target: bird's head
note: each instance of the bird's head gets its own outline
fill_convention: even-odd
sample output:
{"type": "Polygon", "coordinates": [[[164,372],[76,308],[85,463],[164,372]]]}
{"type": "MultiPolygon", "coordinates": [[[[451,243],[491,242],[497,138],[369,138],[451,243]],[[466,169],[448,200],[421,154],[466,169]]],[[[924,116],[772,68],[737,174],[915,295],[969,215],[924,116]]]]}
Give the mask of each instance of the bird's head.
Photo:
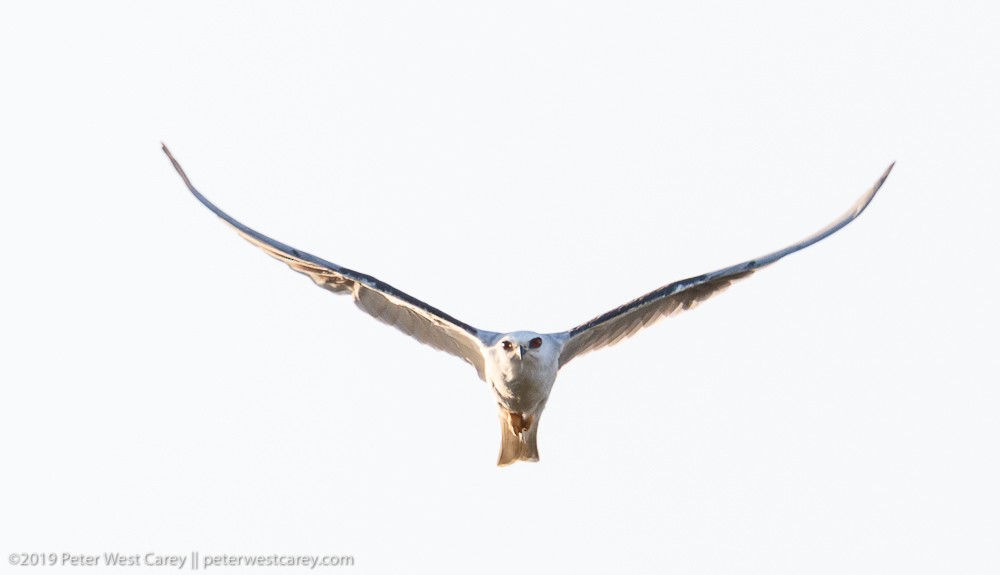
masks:
{"type": "Polygon", "coordinates": [[[545,349],[554,347],[547,336],[531,332],[521,331],[503,335],[495,345],[499,356],[508,358],[511,362],[520,361],[535,361],[545,358],[553,349],[545,349]]]}

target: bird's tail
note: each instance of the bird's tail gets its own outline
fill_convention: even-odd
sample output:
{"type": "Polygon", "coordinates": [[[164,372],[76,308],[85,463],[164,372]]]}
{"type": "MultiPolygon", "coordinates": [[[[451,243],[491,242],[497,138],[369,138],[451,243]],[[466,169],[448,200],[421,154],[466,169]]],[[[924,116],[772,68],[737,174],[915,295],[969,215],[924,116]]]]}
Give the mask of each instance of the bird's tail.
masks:
{"type": "Polygon", "coordinates": [[[501,428],[501,448],[497,464],[499,466],[506,466],[519,461],[528,461],[535,462],[539,460],[539,455],[537,445],[537,435],[539,414],[526,418],[518,414],[512,414],[501,410],[500,418],[501,428]]]}

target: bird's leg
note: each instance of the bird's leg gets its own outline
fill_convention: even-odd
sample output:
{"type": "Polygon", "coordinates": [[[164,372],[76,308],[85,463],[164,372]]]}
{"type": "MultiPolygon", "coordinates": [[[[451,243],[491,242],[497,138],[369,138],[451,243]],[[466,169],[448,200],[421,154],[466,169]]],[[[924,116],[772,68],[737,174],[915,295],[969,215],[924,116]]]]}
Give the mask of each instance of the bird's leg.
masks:
{"type": "Polygon", "coordinates": [[[523,420],[522,415],[518,413],[508,412],[508,426],[510,430],[513,435],[518,436],[522,429],[523,420]]]}
{"type": "Polygon", "coordinates": [[[508,412],[508,425],[513,435],[520,436],[522,433],[530,430],[533,422],[533,417],[526,417],[521,413],[508,412]]]}

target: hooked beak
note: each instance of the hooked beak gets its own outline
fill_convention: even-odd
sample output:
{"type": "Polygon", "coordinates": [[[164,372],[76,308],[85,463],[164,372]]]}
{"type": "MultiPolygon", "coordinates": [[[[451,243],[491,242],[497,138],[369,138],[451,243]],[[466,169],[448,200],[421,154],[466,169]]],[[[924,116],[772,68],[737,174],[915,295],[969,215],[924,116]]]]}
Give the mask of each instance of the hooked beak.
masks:
{"type": "Polygon", "coordinates": [[[527,353],[527,349],[523,346],[518,346],[516,353],[519,359],[523,359],[523,356],[527,353]]]}

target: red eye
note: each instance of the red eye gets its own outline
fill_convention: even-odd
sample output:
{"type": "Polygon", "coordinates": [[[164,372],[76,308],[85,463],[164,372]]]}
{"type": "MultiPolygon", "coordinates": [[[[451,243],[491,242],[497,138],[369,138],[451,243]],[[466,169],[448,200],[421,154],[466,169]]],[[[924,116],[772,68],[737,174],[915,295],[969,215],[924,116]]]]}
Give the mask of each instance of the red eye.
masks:
{"type": "Polygon", "coordinates": [[[506,351],[510,351],[514,348],[511,342],[506,340],[502,342],[502,348],[506,351]]]}
{"type": "Polygon", "coordinates": [[[538,337],[532,339],[529,343],[529,347],[532,349],[536,349],[540,347],[541,346],[543,342],[542,338],[538,337]]]}

